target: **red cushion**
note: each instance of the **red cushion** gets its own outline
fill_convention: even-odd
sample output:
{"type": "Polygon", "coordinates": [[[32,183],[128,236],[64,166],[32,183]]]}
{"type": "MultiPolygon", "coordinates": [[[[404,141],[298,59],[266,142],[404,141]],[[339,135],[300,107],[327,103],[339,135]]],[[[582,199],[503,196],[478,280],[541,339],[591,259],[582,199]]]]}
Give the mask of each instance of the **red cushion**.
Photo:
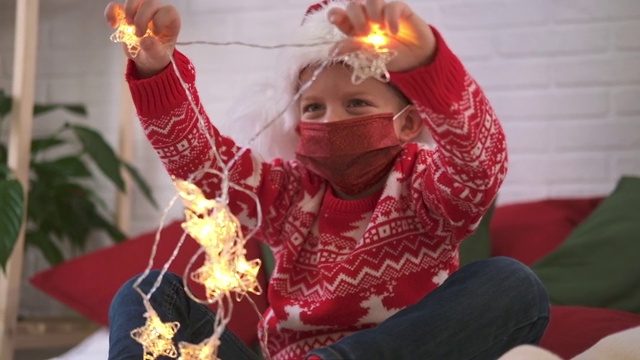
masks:
{"type": "Polygon", "coordinates": [[[546,332],[541,341],[540,346],[556,354],[564,359],[570,359],[588,349],[605,336],[634,327],[640,326],[640,315],[616,310],[575,306],[552,306],[549,325],[546,332]]]}
{"type": "Polygon", "coordinates": [[[587,199],[556,199],[506,205],[497,207],[493,215],[490,227],[492,247],[492,256],[506,256],[514,258],[527,265],[532,264],[559,246],[577,225],[585,219],[598,205],[603,198],[589,198],[587,199]]]}
{"type": "MultiPolygon", "coordinates": [[[[103,325],[108,326],[108,310],[113,297],[121,285],[131,278],[143,272],[147,265],[155,238],[156,230],[121,243],[68,261],[62,264],[39,273],[29,280],[37,288],[91,319],[103,325]]],[[[232,317],[228,326],[242,341],[251,346],[257,342],[257,334],[256,327],[259,317],[250,302],[245,299],[234,305],[232,317]]],[[[163,228],[153,268],[160,269],[170,257],[183,233],[180,222],[176,221],[163,228]]],[[[182,276],[191,257],[200,246],[188,236],[169,270],[182,276]]],[[[258,278],[263,290],[263,295],[250,295],[262,313],[267,308],[266,292],[266,277],[262,268],[258,278]]],[[[246,256],[249,260],[262,257],[260,245],[257,241],[251,241],[246,246],[247,252],[246,256]]],[[[199,297],[203,294],[202,286],[189,283],[190,286],[199,297]]],[[[191,269],[197,269],[197,262],[191,269]]]]}

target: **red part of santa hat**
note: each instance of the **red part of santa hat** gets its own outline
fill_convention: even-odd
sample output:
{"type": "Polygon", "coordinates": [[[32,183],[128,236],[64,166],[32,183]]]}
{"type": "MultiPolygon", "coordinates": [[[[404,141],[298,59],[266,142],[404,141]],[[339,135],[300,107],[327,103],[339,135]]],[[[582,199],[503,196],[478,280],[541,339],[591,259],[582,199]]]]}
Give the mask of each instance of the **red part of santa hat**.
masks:
{"type": "Polygon", "coordinates": [[[307,16],[310,14],[319,10],[323,7],[327,5],[330,1],[331,0],[323,0],[322,2],[311,5],[307,10],[305,16],[307,16]]]}
{"type": "Polygon", "coordinates": [[[312,5],[308,8],[306,14],[305,12],[305,17],[317,11],[322,9],[322,8],[327,6],[330,1],[331,0],[324,0],[320,2],[312,5]]]}

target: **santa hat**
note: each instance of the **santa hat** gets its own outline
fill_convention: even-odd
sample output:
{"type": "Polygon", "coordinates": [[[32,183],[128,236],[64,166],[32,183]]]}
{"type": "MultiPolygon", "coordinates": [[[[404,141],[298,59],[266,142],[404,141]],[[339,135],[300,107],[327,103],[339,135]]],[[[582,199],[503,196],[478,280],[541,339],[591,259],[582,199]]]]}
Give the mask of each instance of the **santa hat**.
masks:
{"type": "Polygon", "coordinates": [[[337,7],[345,9],[350,2],[349,0],[325,0],[309,7],[298,30],[287,43],[298,44],[318,44],[314,46],[284,48],[277,59],[278,69],[273,73],[274,77],[242,94],[243,101],[239,101],[231,110],[230,121],[236,128],[232,130],[232,136],[240,145],[244,145],[259,131],[263,131],[249,146],[267,160],[274,158],[293,159],[295,147],[299,140],[295,128],[300,119],[300,115],[293,98],[298,90],[300,72],[308,66],[321,64],[331,59],[331,50],[334,43],[347,38],[328,18],[328,12],[337,7]]]}
{"type": "MultiPolygon", "coordinates": [[[[279,67],[275,73],[274,78],[243,93],[238,106],[234,107],[230,119],[236,128],[232,137],[242,146],[246,145],[250,138],[259,132],[259,136],[248,145],[266,160],[281,158],[287,160],[295,158],[295,148],[299,141],[299,136],[295,129],[300,117],[294,98],[300,86],[299,77],[301,71],[308,66],[319,65],[333,59],[331,50],[336,42],[348,37],[327,19],[329,11],[334,8],[346,8],[351,0],[325,0],[309,7],[298,30],[293,36],[292,44],[316,44],[316,46],[294,47],[286,48],[280,55],[278,63],[279,67]]],[[[432,139],[425,128],[416,140],[433,145],[432,139]]]]}

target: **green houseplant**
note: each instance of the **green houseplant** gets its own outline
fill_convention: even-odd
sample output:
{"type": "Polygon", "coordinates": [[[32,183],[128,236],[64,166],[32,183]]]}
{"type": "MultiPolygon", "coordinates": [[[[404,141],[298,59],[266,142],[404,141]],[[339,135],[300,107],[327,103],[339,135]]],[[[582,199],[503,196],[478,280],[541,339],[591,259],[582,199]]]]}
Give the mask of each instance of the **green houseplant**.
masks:
{"type": "MultiPolygon", "coordinates": [[[[60,128],[47,136],[32,138],[28,195],[28,205],[24,200],[22,187],[7,164],[7,146],[0,141],[0,267],[4,271],[10,255],[17,241],[23,213],[27,210],[26,245],[38,248],[50,264],[57,264],[65,260],[60,245],[66,242],[74,248],[83,249],[93,231],[104,231],[115,242],[124,241],[125,235],[114,223],[110,216],[104,215],[109,212],[104,201],[91,184],[98,174],[98,170],[120,191],[126,191],[122,173],[127,171],[150,203],[157,207],[148,185],[135,168],[118,157],[113,149],[99,133],[89,127],[73,123],[66,123],[60,128]]],[[[86,117],[86,108],[82,105],[53,104],[49,105],[35,104],[34,117],[60,108],[68,114],[86,117]]],[[[7,116],[11,110],[11,98],[0,89],[0,140],[7,116]]]]}

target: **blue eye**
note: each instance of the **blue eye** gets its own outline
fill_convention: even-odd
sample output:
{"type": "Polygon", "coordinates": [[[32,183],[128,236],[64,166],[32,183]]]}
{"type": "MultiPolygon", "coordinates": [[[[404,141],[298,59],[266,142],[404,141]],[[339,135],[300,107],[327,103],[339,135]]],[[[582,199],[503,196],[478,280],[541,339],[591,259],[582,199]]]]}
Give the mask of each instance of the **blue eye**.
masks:
{"type": "Polygon", "coordinates": [[[303,113],[307,113],[320,111],[323,109],[322,105],[315,103],[310,103],[312,104],[308,104],[303,107],[303,113]]]}
{"type": "Polygon", "coordinates": [[[361,107],[368,106],[370,105],[366,102],[362,100],[358,99],[352,99],[354,100],[350,100],[348,104],[349,107],[361,107]]]}

